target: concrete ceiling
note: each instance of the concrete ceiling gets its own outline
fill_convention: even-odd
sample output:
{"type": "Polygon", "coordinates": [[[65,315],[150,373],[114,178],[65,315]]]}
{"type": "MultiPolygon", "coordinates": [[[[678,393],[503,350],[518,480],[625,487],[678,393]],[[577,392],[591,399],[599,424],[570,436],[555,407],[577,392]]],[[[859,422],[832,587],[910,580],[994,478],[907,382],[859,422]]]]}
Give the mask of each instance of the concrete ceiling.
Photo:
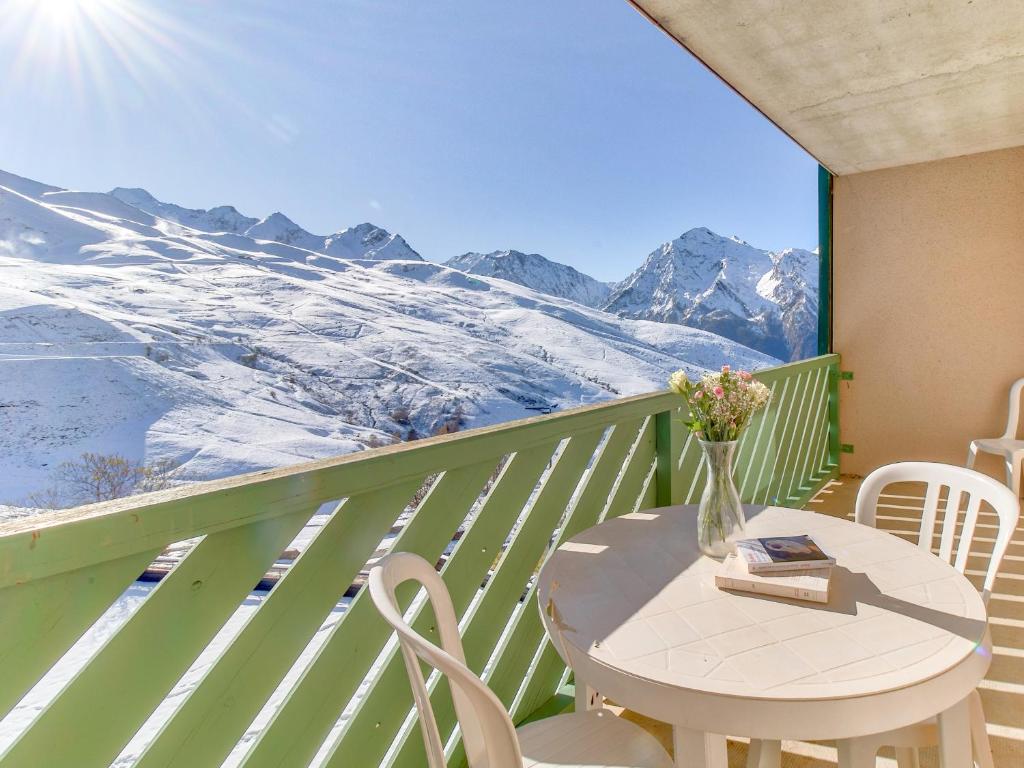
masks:
{"type": "Polygon", "coordinates": [[[1024,145],[1024,0],[629,0],[835,174],[846,174],[1024,145]]]}

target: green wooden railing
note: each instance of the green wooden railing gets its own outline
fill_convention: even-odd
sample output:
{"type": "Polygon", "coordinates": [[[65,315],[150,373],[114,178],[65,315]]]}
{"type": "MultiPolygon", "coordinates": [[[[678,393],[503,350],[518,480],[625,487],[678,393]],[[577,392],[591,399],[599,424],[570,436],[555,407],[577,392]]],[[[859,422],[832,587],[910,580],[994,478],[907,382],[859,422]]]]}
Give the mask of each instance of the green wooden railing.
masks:
{"type": "MultiPolygon", "coordinates": [[[[201,540],[26,727],[0,758],[1,767],[105,766],[116,758],[322,503],[337,504],[331,517],[145,748],[138,766],[192,768],[221,765],[287,676],[294,680],[243,753],[244,768],[306,765],[318,754],[326,766],[423,765],[424,759],[403,667],[386,627],[361,589],[296,678],[294,663],[385,540],[396,550],[414,551],[439,562],[461,619],[468,663],[484,676],[518,722],[552,698],[566,673],[546,638],[533,602],[532,577],[557,543],[606,517],[657,505],[697,500],[705,473],[696,442],[684,434],[676,395],[656,393],[478,430],[6,523],[0,530],[0,717],[8,713],[167,545],[196,537],[201,540]]],[[[774,393],[771,405],[748,429],[738,450],[736,481],[745,500],[800,506],[836,471],[838,356],[830,355],[757,373],[774,393]]],[[[434,692],[439,726],[451,734],[456,720],[443,681],[434,692]]],[[[427,608],[413,622],[424,634],[434,631],[427,608]]]]}

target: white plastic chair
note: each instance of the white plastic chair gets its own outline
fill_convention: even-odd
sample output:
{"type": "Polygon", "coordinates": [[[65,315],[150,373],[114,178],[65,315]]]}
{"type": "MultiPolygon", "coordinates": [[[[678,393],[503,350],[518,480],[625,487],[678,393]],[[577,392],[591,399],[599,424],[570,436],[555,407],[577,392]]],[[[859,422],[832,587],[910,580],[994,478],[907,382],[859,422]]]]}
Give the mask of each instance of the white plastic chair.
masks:
{"type": "Polygon", "coordinates": [[[424,739],[429,768],[446,768],[443,746],[420,665],[420,660],[447,676],[470,768],[537,768],[561,766],[589,766],[609,768],[671,768],[672,762],[656,739],[637,725],[615,716],[607,709],[559,715],[515,728],[501,701],[466,665],[455,613],[447,588],[434,567],[422,557],[409,553],[393,553],[381,559],[370,571],[368,583],[370,597],[385,620],[395,629],[408,673],[424,739]],[[415,632],[400,613],[394,592],[399,584],[412,580],[424,587],[434,610],[440,647],[415,632]]]}
{"type": "Polygon", "coordinates": [[[1024,440],[1017,439],[1020,424],[1021,396],[1024,391],[1024,378],[1020,378],[1011,387],[1007,425],[1003,435],[996,438],[985,438],[973,440],[970,445],[967,463],[967,468],[973,468],[978,452],[1002,456],[1005,461],[1007,484],[1019,499],[1021,493],[1022,473],[1022,464],[1024,464],[1024,440]]]}
{"type": "MultiPolygon", "coordinates": [[[[983,584],[982,596],[987,604],[1001,563],[1019,519],[1020,500],[1005,486],[987,476],[966,468],[923,462],[905,462],[885,466],[869,474],[862,483],[856,500],[855,519],[859,523],[875,527],[878,501],[883,489],[894,483],[926,483],[926,490],[918,541],[921,548],[931,551],[937,522],[940,526],[939,556],[961,572],[965,572],[982,502],[987,503],[998,515],[998,529],[983,584]],[[966,496],[966,506],[959,541],[956,537],[957,523],[960,517],[962,496],[966,496]],[[943,487],[949,491],[939,522],[940,498],[943,487]]],[[[882,746],[894,746],[900,768],[914,768],[918,765],[917,748],[939,744],[937,721],[933,718],[928,721],[880,734],[838,742],[840,756],[855,754],[874,756],[882,746]]],[[[975,690],[969,697],[972,748],[976,765],[980,768],[994,768],[980,695],[975,690]]]]}

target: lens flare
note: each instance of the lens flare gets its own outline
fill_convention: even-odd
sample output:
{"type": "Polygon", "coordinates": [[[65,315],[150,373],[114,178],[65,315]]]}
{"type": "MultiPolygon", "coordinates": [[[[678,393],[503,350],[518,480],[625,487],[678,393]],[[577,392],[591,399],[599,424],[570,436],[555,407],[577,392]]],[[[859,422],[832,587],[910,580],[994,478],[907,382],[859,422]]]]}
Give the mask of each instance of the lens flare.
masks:
{"type": "Polygon", "coordinates": [[[0,0],[0,48],[10,52],[7,76],[31,90],[35,99],[101,108],[113,124],[118,124],[127,112],[156,105],[172,94],[186,108],[179,116],[183,124],[203,123],[209,98],[231,98],[207,72],[197,71],[206,51],[216,50],[223,54],[232,52],[232,41],[212,37],[185,13],[171,15],[170,11],[179,9],[149,0],[0,0]]]}

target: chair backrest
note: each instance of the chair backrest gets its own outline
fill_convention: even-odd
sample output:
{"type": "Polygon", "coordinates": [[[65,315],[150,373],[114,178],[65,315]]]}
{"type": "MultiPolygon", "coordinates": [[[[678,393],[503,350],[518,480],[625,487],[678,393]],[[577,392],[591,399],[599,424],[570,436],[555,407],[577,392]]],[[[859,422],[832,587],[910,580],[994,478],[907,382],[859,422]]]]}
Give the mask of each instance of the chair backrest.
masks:
{"type": "Polygon", "coordinates": [[[443,745],[420,664],[420,660],[447,676],[468,762],[470,768],[522,768],[522,759],[514,725],[500,700],[466,664],[453,605],[446,585],[432,564],[416,554],[400,552],[386,555],[369,571],[368,588],[372,601],[387,623],[396,631],[407,670],[426,748],[429,768],[446,768],[443,745]],[[416,632],[404,619],[397,602],[396,588],[405,581],[416,581],[423,587],[433,608],[440,645],[433,643],[416,632]]]}
{"type": "Polygon", "coordinates": [[[982,502],[987,503],[997,513],[999,524],[981,594],[987,603],[999,568],[1019,519],[1020,502],[1008,487],[985,475],[966,468],[928,462],[903,462],[880,467],[864,479],[857,496],[855,518],[857,522],[875,527],[878,500],[885,487],[895,483],[925,483],[926,489],[918,542],[921,548],[931,551],[937,520],[942,489],[948,489],[942,516],[939,556],[961,572],[965,572],[982,502]],[[965,512],[958,542],[955,541],[957,524],[962,508],[965,512]],[[966,507],[961,499],[966,496],[966,507]]]}
{"type": "Polygon", "coordinates": [[[1021,408],[1021,397],[1024,390],[1024,377],[1014,382],[1010,390],[1008,419],[1004,437],[1014,439],[1016,438],[1019,430],[1019,424],[1021,408]]]}

